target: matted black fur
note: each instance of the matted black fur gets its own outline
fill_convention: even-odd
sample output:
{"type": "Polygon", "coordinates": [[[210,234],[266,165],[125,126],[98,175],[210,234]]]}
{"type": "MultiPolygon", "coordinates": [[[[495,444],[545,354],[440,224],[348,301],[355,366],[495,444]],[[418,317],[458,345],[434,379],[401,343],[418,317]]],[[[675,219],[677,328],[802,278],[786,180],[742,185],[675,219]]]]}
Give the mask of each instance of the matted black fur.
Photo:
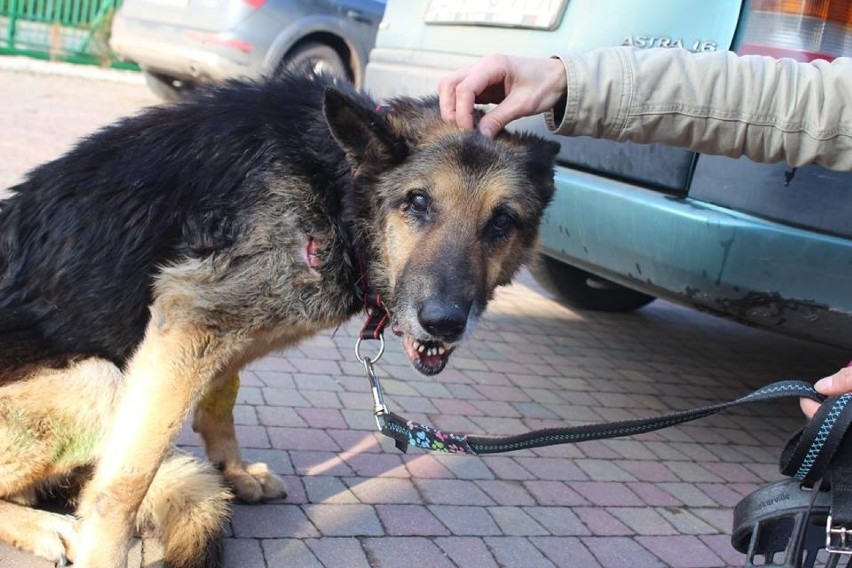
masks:
{"type": "MultiPolygon", "coordinates": [[[[43,359],[50,354],[98,355],[122,366],[140,341],[148,320],[152,281],[159,267],[190,257],[205,257],[229,246],[245,220],[241,214],[259,199],[265,185],[260,178],[275,170],[280,177],[304,178],[319,194],[328,217],[338,223],[351,181],[346,155],[330,133],[322,111],[324,91],[334,83],[287,75],[278,80],[259,83],[233,83],[182,104],[152,109],[94,133],[61,158],[38,167],[22,183],[11,188],[13,196],[0,204],[0,370],[43,359]]],[[[376,104],[348,88],[347,96],[362,100],[368,107],[376,104]]],[[[359,307],[354,300],[340,311],[353,314],[359,307]]],[[[0,383],[12,375],[0,374],[0,383]]]]}

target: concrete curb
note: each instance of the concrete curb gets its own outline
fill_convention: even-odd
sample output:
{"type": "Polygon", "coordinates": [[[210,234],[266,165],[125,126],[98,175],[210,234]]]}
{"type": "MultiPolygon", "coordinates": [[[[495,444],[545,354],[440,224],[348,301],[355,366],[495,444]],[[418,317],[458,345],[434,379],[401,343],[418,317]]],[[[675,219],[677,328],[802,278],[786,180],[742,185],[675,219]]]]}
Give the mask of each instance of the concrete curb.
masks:
{"type": "Polygon", "coordinates": [[[138,85],[145,85],[145,80],[141,73],[127,70],[107,69],[95,66],[42,60],[23,56],[0,56],[0,69],[15,72],[89,79],[96,80],[138,85]]]}

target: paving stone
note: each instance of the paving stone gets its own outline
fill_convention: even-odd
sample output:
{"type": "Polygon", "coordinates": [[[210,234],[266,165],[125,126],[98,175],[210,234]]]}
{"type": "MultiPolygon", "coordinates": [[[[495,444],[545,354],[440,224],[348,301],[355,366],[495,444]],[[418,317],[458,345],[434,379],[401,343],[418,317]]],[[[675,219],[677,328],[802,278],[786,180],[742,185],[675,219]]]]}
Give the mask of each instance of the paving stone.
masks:
{"type": "Polygon", "coordinates": [[[321,429],[329,428],[342,429],[346,427],[346,422],[339,410],[331,408],[312,408],[302,408],[297,410],[299,415],[309,427],[321,429]]]}
{"type": "Polygon", "coordinates": [[[352,469],[358,475],[364,477],[385,477],[408,478],[410,475],[403,462],[401,456],[392,454],[351,453],[345,452],[340,454],[343,459],[352,469]]]}
{"type": "Polygon", "coordinates": [[[703,542],[695,536],[647,536],[643,537],[637,537],[637,541],[643,546],[662,559],[670,568],[707,568],[727,565],[724,561],[720,558],[703,542]]]}
{"type": "Polygon", "coordinates": [[[441,537],[433,540],[455,564],[460,568],[499,568],[487,546],[481,538],[452,536],[453,537],[441,537]]]}
{"type": "Polygon", "coordinates": [[[432,505],[428,508],[454,535],[463,536],[475,536],[498,535],[502,533],[494,520],[488,513],[486,509],[481,507],[446,505],[432,505]]]}
{"type": "Polygon", "coordinates": [[[359,499],[355,495],[339,478],[327,476],[305,476],[302,481],[304,485],[309,503],[322,503],[331,504],[358,503],[359,499]]]}
{"type": "Polygon", "coordinates": [[[348,475],[353,475],[353,471],[343,460],[338,452],[327,451],[323,452],[317,451],[289,451],[289,455],[297,474],[304,475],[333,475],[337,476],[348,475]]]}
{"type": "Polygon", "coordinates": [[[538,549],[528,539],[517,537],[486,537],[485,540],[496,560],[502,566],[523,566],[526,568],[553,568],[555,565],[538,549]]]}
{"type": "Polygon", "coordinates": [[[689,511],[678,507],[656,508],[655,510],[673,526],[678,533],[689,535],[695,535],[714,534],[718,530],[708,524],[689,511]]]}
{"type": "Polygon", "coordinates": [[[591,534],[601,536],[630,535],[634,534],[632,529],[631,529],[603,508],[583,507],[575,507],[571,509],[580,519],[591,532],[591,534]]]}
{"type": "Polygon", "coordinates": [[[265,426],[298,427],[308,427],[307,423],[298,413],[295,409],[286,407],[261,406],[256,408],[256,412],[258,416],[259,423],[265,426]]]}
{"type": "Polygon", "coordinates": [[[586,535],[590,534],[589,529],[584,525],[580,519],[571,509],[559,507],[523,507],[522,509],[549,531],[551,535],[558,536],[571,536],[586,535]]]}
{"type": "Polygon", "coordinates": [[[666,466],[682,481],[691,483],[704,482],[721,482],[723,479],[696,463],[688,462],[672,462],[666,466]]]}
{"type": "Polygon", "coordinates": [[[223,558],[225,566],[238,566],[242,568],[266,568],[266,563],[260,543],[260,541],[252,539],[240,539],[230,538],[224,539],[223,546],[224,557],[223,558]]]}
{"type": "Polygon", "coordinates": [[[476,481],[476,484],[486,493],[499,505],[513,506],[530,505],[537,504],[531,495],[520,482],[491,479],[476,481]]]}
{"type": "Polygon", "coordinates": [[[482,460],[494,474],[496,478],[507,480],[526,480],[535,479],[535,476],[518,463],[515,459],[509,457],[493,456],[483,456],[482,460]]]}
{"type": "Polygon", "coordinates": [[[495,505],[494,501],[472,481],[450,479],[446,480],[440,479],[414,479],[414,483],[423,496],[425,503],[451,505],[495,505]]]}
{"type": "Polygon", "coordinates": [[[642,500],[646,504],[650,506],[675,507],[683,505],[681,501],[668,492],[660,488],[658,484],[642,482],[626,483],[626,486],[642,500]]]}
{"type": "Polygon", "coordinates": [[[494,474],[480,458],[474,456],[441,454],[436,454],[435,458],[450,471],[453,476],[459,479],[478,480],[494,479],[494,474]]]}
{"type": "Polygon", "coordinates": [[[436,479],[453,477],[452,473],[433,455],[427,454],[409,455],[402,457],[406,467],[413,478],[419,479],[432,478],[436,479]]]}
{"type": "MultiPolygon", "coordinates": [[[[340,447],[325,431],[308,428],[293,428],[267,427],[268,437],[271,442],[272,447],[282,450],[325,451],[339,451],[340,447]]],[[[260,447],[270,447],[268,445],[260,447]]]]}
{"type": "Polygon", "coordinates": [[[433,513],[426,508],[419,505],[407,505],[393,504],[391,505],[377,505],[376,510],[388,534],[395,536],[424,536],[449,535],[450,531],[443,525],[433,513]]]}
{"type": "Polygon", "coordinates": [[[423,502],[421,497],[411,480],[395,478],[367,478],[355,477],[344,479],[347,485],[360,502],[369,504],[386,503],[414,504],[423,502]]]}
{"type": "Polygon", "coordinates": [[[319,536],[316,528],[305,515],[301,508],[295,505],[273,505],[269,504],[257,505],[242,505],[238,504],[233,506],[232,515],[232,523],[235,538],[251,537],[256,538],[307,538],[319,536]]]}
{"type": "Polygon", "coordinates": [[[646,507],[610,507],[606,510],[630,528],[635,534],[644,535],[671,535],[678,534],[674,527],[659,513],[654,509],[646,507]]]}
{"type": "Polygon", "coordinates": [[[371,536],[383,534],[383,530],[373,507],[361,504],[344,504],[340,505],[322,504],[309,504],[304,506],[305,513],[323,536],[371,536]]]}
{"type": "Polygon", "coordinates": [[[637,478],[630,473],[621,468],[619,463],[601,459],[577,459],[572,462],[579,467],[589,478],[598,481],[608,481],[621,482],[636,481],[637,478]]]}
{"type": "Polygon", "coordinates": [[[688,507],[703,507],[714,506],[716,502],[694,485],[686,483],[661,483],[657,486],[668,493],[688,507]]]}
{"type": "Polygon", "coordinates": [[[669,481],[674,482],[681,481],[676,474],[663,463],[652,461],[623,460],[616,463],[619,467],[626,471],[640,481],[655,482],[669,481]]]}
{"type": "MultiPolygon", "coordinates": [[[[324,567],[371,568],[366,554],[363,550],[360,541],[351,537],[325,537],[327,538],[307,539],[304,542],[324,567]]],[[[240,565],[234,564],[235,567],[240,565]]]]}
{"type": "Polygon", "coordinates": [[[369,538],[364,540],[364,547],[367,551],[372,564],[384,568],[409,568],[413,566],[427,566],[431,568],[454,568],[453,563],[446,557],[441,549],[429,539],[417,537],[397,537],[392,539],[388,538],[369,538]]]}
{"type": "Polygon", "coordinates": [[[517,458],[517,462],[525,469],[531,472],[536,478],[544,480],[575,481],[590,479],[584,472],[576,465],[563,459],[521,458],[517,458]]]}
{"type": "Polygon", "coordinates": [[[746,565],[746,556],[738,552],[731,546],[730,535],[703,535],[698,538],[705,544],[723,561],[725,566],[733,566],[740,567],[746,565]]]}
{"type": "MultiPolygon", "coordinates": [[[[383,452],[382,448],[374,433],[360,431],[327,429],[326,431],[337,443],[344,453],[368,453],[375,454],[383,452]]],[[[381,441],[385,441],[384,436],[381,441]]]]}
{"type": "Polygon", "coordinates": [[[287,453],[275,450],[267,449],[244,448],[241,452],[244,462],[251,463],[257,462],[264,463],[275,473],[281,475],[292,475],[295,471],[287,453]]]}
{"type": "Polygon", "coordinates": [[[587,547],[604,568],[619,568],[623,567],[638,568],[664,568],[665,564],[632,539],[625,537],[590,538],[582,538],[583,544],[587,547]]]}
{"type": "Polygon", "coordinates": [[[530,537],[530,542],[543,552],[548,559],[560,568],[599,568],[601,565],[578,538],[574,537],[530,537]]]}
{"type": "Polygon", "coordinates": [[[572,482],[567,485],[578,494],[593,504],[603,506],[641,506],[645,503],[623,483],[607,482],[572,482]]]}
{"type": "Polygon", "coordinates": [[[550,533],[530,516],[521,507],[502,506],[497,507],[489,507],[488,511],[497,523],[504,535],[513,536],[536,536],[547,535],[550,533]]]}
{"type": "Polygon", "coordinates": [[[572,489],[564,482],[556,481],[526,481],[522,483],[539,505],[550,505],[567,506],[586,505],[590,502],[578,492],[572,489]]]}
{"type": "Polygon", "coordinates": [[[269,540],[262,540],[261,543],[265,559],[270,567],[281,566],[297,566],[301,568],[321,568],[323,566],[304,541],[297,539],[273,539],[269,540]]]}

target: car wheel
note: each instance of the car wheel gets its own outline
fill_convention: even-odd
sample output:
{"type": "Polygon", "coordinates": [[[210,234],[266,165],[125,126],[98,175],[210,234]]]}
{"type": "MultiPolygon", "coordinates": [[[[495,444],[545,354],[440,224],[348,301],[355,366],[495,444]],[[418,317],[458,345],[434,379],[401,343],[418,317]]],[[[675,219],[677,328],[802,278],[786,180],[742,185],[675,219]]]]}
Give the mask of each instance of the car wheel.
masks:
{"type": "Polygon", "coordinates": [[[540,285],[555,296],[558,301],[572,308],[610,312],[627,312],[636,310],[653,301],[654,297],[614,283],[545,255],[540,255],[539,261],[530,267],[530,271],[540,285]]]}
{"type": "Polygon", "coordinates": [[[321,74],[328,74],[346,79],[347,81],[351,80],[346,64],[336,50],[325,44],[314,42],[307,42],[296,47],[287,56],[281,67],[288,70],[296,70],[308,73],[321,74]]]}
{"type": "Polygon", "coordinates": [[[170,102],[178,101],[191,90],[192,86],[167,76],[146,70],[142,70],[147,85],[152,92],[160,99],[170,102]]]}

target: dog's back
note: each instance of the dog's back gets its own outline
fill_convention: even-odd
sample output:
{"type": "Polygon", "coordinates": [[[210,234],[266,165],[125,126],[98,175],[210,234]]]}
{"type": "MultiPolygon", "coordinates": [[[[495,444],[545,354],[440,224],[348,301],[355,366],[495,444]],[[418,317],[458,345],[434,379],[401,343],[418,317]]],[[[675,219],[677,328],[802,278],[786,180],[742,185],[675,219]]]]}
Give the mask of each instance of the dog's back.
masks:
{"type": "Polygon", "coordinates": [[[307,179],[312,188],[328,188],[322,208],[339,209],[345,157],[329,133],[322,112],[323,93],[330,81],[288,77],[255,85],[233,84],[179,105],[154,108],[92,135],[63,157],[33,170],[24,182],[12,188],[13,196],[0,204],[0,345],[17,345],[14,361],[25,361],[38,353],[76,353],[100,356],[122,365],[141,339],[147,321],[154,277],[160,268],[180,260],[206,257],[228,246],[242,228],[241,213],[252,205],[271,171],[283,179],[307,179]]]}

